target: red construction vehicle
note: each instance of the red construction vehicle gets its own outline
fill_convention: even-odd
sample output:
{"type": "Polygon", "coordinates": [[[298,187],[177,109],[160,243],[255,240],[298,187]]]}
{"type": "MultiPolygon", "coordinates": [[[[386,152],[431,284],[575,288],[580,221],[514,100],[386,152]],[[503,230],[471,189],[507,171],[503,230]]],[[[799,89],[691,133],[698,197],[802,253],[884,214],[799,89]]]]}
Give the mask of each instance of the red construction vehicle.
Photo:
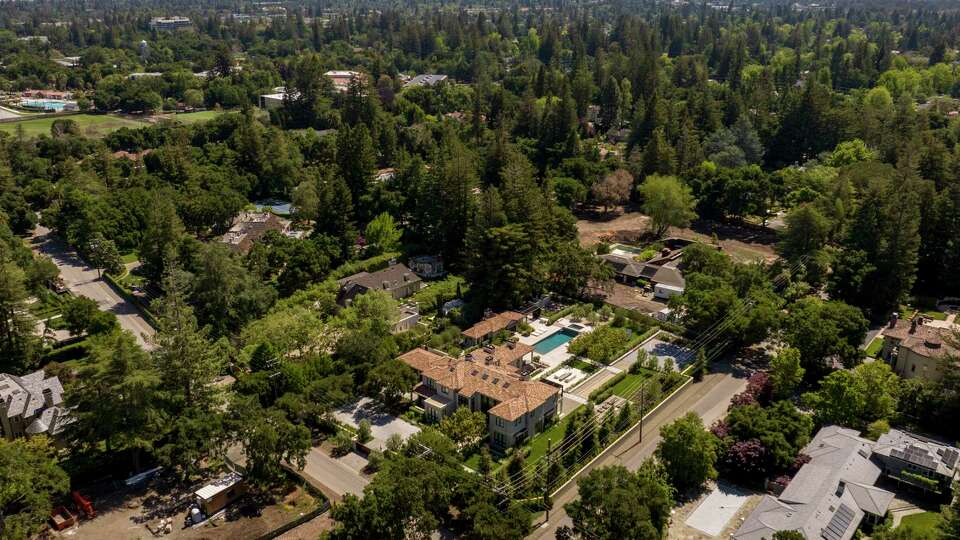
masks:
{"type": "Polygon", "coordinates": [[[77,491],[73,491],[72,496],[78,510],[84,514],[87,519],[92,519],[96,517],[97,513],[89,499],[85,498],[77,491]]]}

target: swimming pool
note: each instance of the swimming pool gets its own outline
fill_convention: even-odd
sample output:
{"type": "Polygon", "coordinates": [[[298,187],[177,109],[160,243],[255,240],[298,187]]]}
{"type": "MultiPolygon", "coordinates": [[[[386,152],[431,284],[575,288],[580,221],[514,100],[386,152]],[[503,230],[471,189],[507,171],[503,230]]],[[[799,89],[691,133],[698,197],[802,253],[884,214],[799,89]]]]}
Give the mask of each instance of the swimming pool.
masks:
{"type": "Polygon", "coordinates": [[[579,333],[569,328],[565,328],[545,338],[534,345],[534,352],[541,354],[546,354],[576,337],[579,333]]]}
{"type": "Polygon", "coordinates": [[[70,102],[62,100],[48,99],[22,99],[20,105],[25,108],[35,109],[39,109],[47,111],[54,111],[58,112],[63,110],[70,102]]]}

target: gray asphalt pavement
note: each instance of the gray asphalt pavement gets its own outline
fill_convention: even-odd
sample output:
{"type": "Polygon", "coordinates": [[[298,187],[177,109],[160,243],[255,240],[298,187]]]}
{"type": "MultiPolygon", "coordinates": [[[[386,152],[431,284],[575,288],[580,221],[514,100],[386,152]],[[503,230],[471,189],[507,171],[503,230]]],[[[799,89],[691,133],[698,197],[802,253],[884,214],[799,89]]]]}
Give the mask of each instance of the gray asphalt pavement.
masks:
{"type": "MultiPolygon", "coordinates": [[[[620,464],[631,470],[637,470],[644,460],[652,456],[660,439],[659,432],[661,427],[691,411],[696,412],[708,426],[725,415],[732,397],[746,388],[746,374],[734,374],[731,369],[715,366],[716,371],[708,375],[700,382],[690,384],[670,401],[644,420],[642,442],[638,442],[640,430],[637,425],[619,442],[607,448],[601,456],[582,470],[579,476],[583,476],[595,468],[620,464]]],[[[565,485],[553,498],[554,508],[550,513],[550,521],[538,528],[529,536],[527,540],[547,540],[555,538],[556,530],[563,525],[572,526],[572,521],[563,510],[564,505],[578,498],[576,482],[572,481],[565,485]]]]}
{"type": "Polygon", "coordinates": [[[146,320],[138,308],[114,291],[98,274],[97,270],[89,266],[77,255],[75,251],[54,235],[45,227],[38,225],[31,238],[32,247],[37,252],[49,256],[60,269],[60,275],[67,287],[73,294],[86,297],[96,301],[100,309],[115,314],[121,327],[133,333],[139,344],[149,351],[154,347],[147,340],[155,334],[155,330],[146,320]]]}
{"type": "Polygon", "coordinates": [[[340,461],[326,454],[324,450],[315,447],[307,454],[305,468],[297,473],[334,502],[339,502],[345,494],[350,493],[362,496],[363,488],[370,482],[358,473],[340,461]]]}

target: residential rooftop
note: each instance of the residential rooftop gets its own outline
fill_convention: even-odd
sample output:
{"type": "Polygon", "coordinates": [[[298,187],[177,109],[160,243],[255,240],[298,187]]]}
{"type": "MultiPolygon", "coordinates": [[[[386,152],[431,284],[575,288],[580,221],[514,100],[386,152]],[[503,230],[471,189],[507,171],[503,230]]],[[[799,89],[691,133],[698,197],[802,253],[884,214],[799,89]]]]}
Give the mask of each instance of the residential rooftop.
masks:
{"type": "Polygon", "coordinates": [[[405,265],[401,263],[395,263],[383,269],[372,273],[368,272],[360,272],[337,281],[343,288],[353,284],[359,285],[369,290],[382,290],[389,291],[409,283],[422,280],[405,265]]]}
{"type": "Polygon", "coordinates": [[[948,355],[955,355],[960,351],[952,340],[953,334],[951,329],[929,324],[918,318],[910,320],[897,319],[892,328],[887,328],[884,332],[884,336],[900,341],[899,346],[926,357],[938,357],[948,355]]]}
{"type": "Polygon", "coordinates": [[[514,421],[523,415],[536,409],[559,391],[556,387],[537,381],[522,380],[512,373],[506,366],[488,365],[479,360],[473,360],[454,358],[421,348],[417,348],[400,356],[399,359],[404,362],[424,376],[443,386],[454,389],[462,396],[469,397],[477,393],[498,402],[487,412],[508,421],[514,421]]]}
{"type": "Polygon", "coordinates": [[[891,429],[880,437],[873,447],[873,453],[883,456],[889,456],[938,473],[948,477],[954,477],[957,472],[957,464],[960,457],[960,451],[956,448],[934,440],[896,429],[891,429]]]}
{"type": "Polygon", "coordinates": [[[448,75],[436,74],[421,74],[415,76],[404,84],[404,87],[423,86],[433,86],[447,79],[448,75]]]}
{"type": "Polygon", "coordinates": [[[26,434],[52,433],[57,434],[68,421],[67,410],[61,406],[63,402],[63,389],[58,377],[47,377],[42,369],[23,376],[0,374],[0,411],[9,419],[19,417],[23,419],[26,434]]]}
{"type": "Polygon", "coordinates": [[[512,324],[524,319],[524,314],[513,311],[506,311],[487,318],[477,323],[471,327],[463,331],[462,334],[470,338],[477,340],[494,333],[499,332],[507,328],[512,324]]]}
{"type": "Polygon", "coordinates": [[[792,530],[799,531],[808,539],[845,540],[852,538],[865,514],[882,517],[895,494],[873,486],[882,473],[880,467],[870,459],[873,442],[861,437],[857,431],[837,426],[827,426],[820,430],[802,452],[812,459],[804,465],[778,497],[766,495],[733,535],[734,540],[753,540],[770,539],[778,531],[792,530]]]}

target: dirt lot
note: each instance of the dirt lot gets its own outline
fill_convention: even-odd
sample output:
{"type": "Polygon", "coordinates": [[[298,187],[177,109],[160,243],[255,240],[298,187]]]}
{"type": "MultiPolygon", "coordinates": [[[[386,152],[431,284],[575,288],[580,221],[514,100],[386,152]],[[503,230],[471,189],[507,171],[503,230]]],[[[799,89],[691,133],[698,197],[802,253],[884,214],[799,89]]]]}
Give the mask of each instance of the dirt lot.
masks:
{"type": "MultiPolygon", "coordinates": [[[[184,528],[190,491],[171,487],[159,481],[147,488],[94,499],[94,505],[99,514],[94,520],[84,522],[59,534],[61,538],[88,540],[114,539],[118,540],[156,538],[201,540],[238,539],[255,538],[297,518],[315,508],[319,501],[300,487],[292,487],[285,494],[279,495],[272,501],[253,500],[250,496],[230,506],[225,515],[194,528],[184,528]],[[154,535],[162,518],[172,518],[172,533],[164,535],[154,535]]],[[[314,538],[332,525],[322,516],[288,533],[284,538],[291,540],[299,538],[314,538]]]]}
{"type": "MultiPolygon", "coordinates": [[[[682,238],[704,242],[711,242],[714,234],[720,242],[720,246],[736,260],[742,262],[749,262],[760,258],[768,262],[777,259],[774,249],[776,235],[772,230],[749,226],[739,226],[703,220],[692,223],[690,228],[669,228],[668,236],[682,238]]],[[[580,216],[577,222],[577,227],[581,246],[590,247],[602,241],[637,242],[649,229],[649,217],[628,208],[624,211],[614,211],[607,214],[588,214],[580,216]]]]}

